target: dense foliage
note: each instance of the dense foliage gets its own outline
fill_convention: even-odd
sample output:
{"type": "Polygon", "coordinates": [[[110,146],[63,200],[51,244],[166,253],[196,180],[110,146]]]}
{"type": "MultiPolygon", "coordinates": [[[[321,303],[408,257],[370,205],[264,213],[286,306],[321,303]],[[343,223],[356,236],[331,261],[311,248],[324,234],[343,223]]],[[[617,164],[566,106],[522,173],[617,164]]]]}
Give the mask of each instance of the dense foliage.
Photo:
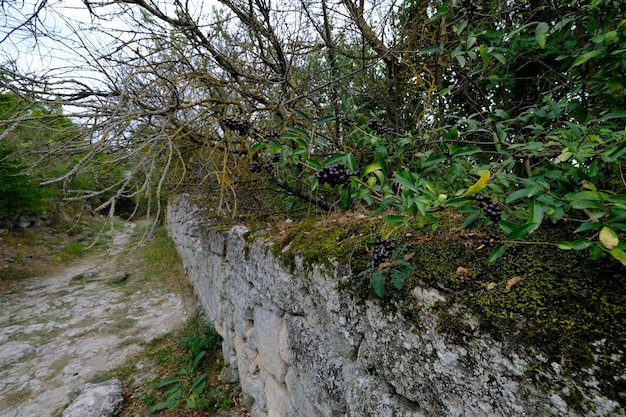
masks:
{"type": "MultiPolygon", "coordinates": [[[[481,2],[476,9],[468,2],[408,2],[397,14],[400,36],[396,56],[402,92],[390,118],[388,109],[379,108],[380,118],[374,118],[355,102],[342,102],[341,117],[321,117],[293,109],[297,121],[276,140],[261,142],[252,149],[282,154],[281,166],[290,167],[309,180],[306,185],[332,199],[336,192],[342,208],[347,209],[357,199],[377,213],[385,210],[387,222],[406,225],[412,215],[436,222],[430,212],[451,206],[466,214],[465,227],[480,218],[503,234],[507,242],[525,239],[544,222],[569,222],[578,224],[571,241],[549,242],[563,249],[590,249],[591,258],[597,259],[606,251],[626,265],[626,248],[618,236],[626,230],[626,183],[622,172],[626,150],[626,25],[615,2],[597,1],[580,8],[579,2],[560,2],[555,6],[540,2],[481,2]],[[361,174],[345,185],[321,187],[315,172],[340,162],[361,174]],[[341,123],[339,140],[333,140],[334,123],[341,123]],[[429,81],[426,74],[438,74],[429,81]],[[419,45],[418,50],[404,48],[419,45]],[[480,202],[489,199],[489,206],[480,202]]],[[[493,261],[503,254],[506,244],[495,247],[490,256],[493,261]]]]}
{"type": "MultiPolygon", "coordinates": [[[[83,141],[48,140],[49,154],[71,153],[75,164],[53,178],[79,199],[98,198],[97,209],[115,210],[123,199],[156,198],[157,205],[168,191],[184,184],[205,191],[217,215],[235,216],[245,210],[257,213],[278,207],[270,192],[284,196],[278,206],[289,211],[295,198],[324,211],[362,206],[394,225],[406,225],[411,218],[437,223],[433,212],[451,207],[466,215],[465,227],[480,220],[492,229],[494,247],[489,259],[496,260],[512,242],[525,240],[545,222],[576,224],[575,232],[568,241],[544,242],[568,250],[588,250],[594,260],[608,253],[626,265],[626,248],[620,238],[626,230],[626,182],[622,173],[626,152],[626,21],[622,18],[623,1],[536,0],[521,2],[434,0],[395,2],[301,2],[286,0],[273,4],[259,0],[244,3],[221,0],[219,8],[202,11],[186,4],[120,0],[106,5],[85,1],[94,23],[122,18],[133,30],[100,30],[112,37],[97,52],[82,39],[72,40],[91,70],[103,73],[106,81],[95,87],[68,74],[26,78],[7,67],[2,81],[8,91],[19,91],[26,106],[53,109],[61,103],[76,109],[72,121],[81,122],[83,141]],[[104,174],[116,180],[68,187],[82,173],[94,180],[104,174]]],[[[2,123],[6,132],[17,124],[2,123]]]]}

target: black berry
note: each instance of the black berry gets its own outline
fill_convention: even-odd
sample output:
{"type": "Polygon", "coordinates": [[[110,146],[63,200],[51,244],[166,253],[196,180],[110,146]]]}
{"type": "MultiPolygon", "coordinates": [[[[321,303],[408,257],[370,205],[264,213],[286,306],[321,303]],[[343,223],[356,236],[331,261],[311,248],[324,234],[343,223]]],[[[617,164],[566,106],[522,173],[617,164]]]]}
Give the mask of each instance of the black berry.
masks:
{"type": "Polygon", "coordinates": [[[492,222],[496,223],[501,219],[502,213],[497,203],[492,201],[491,197],[487,195],[475,195],[471,197],[476,201],[480,203],[481,207],[485,213],[490,219],[492,222]]]}
{"type": "Polygon", "coordinates": [[[255,161],[251,163],[250,163],[248,167],[250,171],[254,173],[258,173],[262,172],[263,168],[263,164],[259,161],[255,161]]]}
{"type": "Polygon", "coordinates": [[[346,168],[345,164],[341,162],[337,164],[328,166],[321,169],[317,171],[315,175],[320,184],[328,184],[333,187],[338,185],[347,184],[349,181],[349,177],[357,174],[353,172],[349,172],[346,168]]]}
{"type": "Polygon", "coordinates": [[[235,117],[230,116],[223,119],[224,126],[231,130],[235,131],[241,135],[247,134],[252,125],[250,121],[246,120],[239,119],[235,117]]]}
{"type": "Polygon", "coordinates": [[[373,253],[373,261],[374,267],[378,266],[384,262],[390,257],[393,250],[390,239],[386,239],[378,238],[375,242],[373,253]]]}

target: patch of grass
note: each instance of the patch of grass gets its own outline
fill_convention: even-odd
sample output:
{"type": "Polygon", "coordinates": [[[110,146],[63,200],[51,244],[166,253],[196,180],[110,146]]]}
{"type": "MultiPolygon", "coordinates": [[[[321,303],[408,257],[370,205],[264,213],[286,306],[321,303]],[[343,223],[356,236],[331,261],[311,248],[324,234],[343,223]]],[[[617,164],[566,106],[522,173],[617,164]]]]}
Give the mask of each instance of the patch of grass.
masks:
{"type": "Polygon", "coordinates": [[[4,396],[0,401],[0,405],[11,407],[23,403],[31,397],[34,391],[30,388],[19,389],[13,386],[4,396]]]}
{"type": "Polygon", "coordinates": [[[136,319],[124,318],[119,322],[115,324],[115,327],[120,330],[124,330],[129,329],[135,326],[137,322],[137,320],[136,319]]]}
{"type": "Polygon", "coordinates": [[[45,381],[49,381],[53,379],[68,365],[70,361],[68,357],[62,357],[51,364],[48,368],[48,372],[42,379],[45,381]]]}
{"type": "Polygon", "coordinates": [[[68,244],[59,250],[56,256],[59,261],[63,262],[67,262],[85,256],[87,252],[86,250],[87,246],[82,242],[77,241],[73,241],[68,244]]]}
{"type": "MultiPolygon", "coordinates": [[[[220,383],[217,379],[223,366],[221,356],[221,338],[215,331],[212,325],[196,315],[188,320],[180,330],[156,338],[144,345],[144,351],[138,355],[127,360],[125,364],[113,370],[93,377],[89,382],[100,382],[113,378],[119,378],[125,387],[126,392],[130,393],[126,406],[120,417],[127,417],[152,414],[147,410],[167,399],[165,391],[170,387],[160,386],[164,381],[178,379],[182,387],[191,391],[193,381],[206,381],[206,384],[196,385],[196,393],[176,404],[176,408],[180,407],[180,412],[184,413],[183,408],[193,405],[194,410],[212,412],[237,405],[237,400],[232,396],[238,391],[231,386],[220,383]],[[189,398],[193,399],[191,403],[186,402],[189,398]],[[196,358],[198,363],[192,364],[196,358]]],[[[173,410],[167,411],[155,411],[154,415],[188,415],[186,414],[173,414],[173,410]]],[[[182,398],[189,394],[185,391],[182,398]]]]}

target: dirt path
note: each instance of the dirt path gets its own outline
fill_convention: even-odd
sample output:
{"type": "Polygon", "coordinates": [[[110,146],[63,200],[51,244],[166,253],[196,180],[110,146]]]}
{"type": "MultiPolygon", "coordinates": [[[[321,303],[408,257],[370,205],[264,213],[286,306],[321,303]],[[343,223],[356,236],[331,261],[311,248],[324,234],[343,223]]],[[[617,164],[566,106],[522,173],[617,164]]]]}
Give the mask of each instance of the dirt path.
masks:
{"type": "Polygon", "coordinates": [[[160,284],[136,278],[132,271],[119,270],[125,266],[119,260],[120,252],[128,246],[134,225],[129,223],[124,231],[116,234],[113,247],[108,255],[93,256],[76,265],[45,278],[33,278],[21,282],[19,289],[0,294],[0,417],[57,417],[69,401],[72,390],[92,377],[120,365],[132,355],[142,350],[140,343],[149,341],[178,327],[191,315],[197,311],[196,301],[180,277],[180,285],[160,284]]]}

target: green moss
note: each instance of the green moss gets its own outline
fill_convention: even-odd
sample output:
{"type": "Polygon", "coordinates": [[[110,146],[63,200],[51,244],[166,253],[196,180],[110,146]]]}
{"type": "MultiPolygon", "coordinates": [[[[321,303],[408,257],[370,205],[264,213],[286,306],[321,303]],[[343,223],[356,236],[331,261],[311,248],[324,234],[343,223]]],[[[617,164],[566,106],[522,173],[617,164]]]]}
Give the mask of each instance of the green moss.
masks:
{"type": "Polygon", "coordinates": [[[476,250],[474,246],[462,240],[453,241],[435,240],[414,246],[417,256],[413,259],[425,285],[438,288],[448,293],[447,302],[439,305],[441,329],[451,335],[452,342],[463,343],[474,333],[466,324],[466,311],[479,319],[481,329],[495,338],[533,348],[550,362],[560,363],[564,372],[574,376],[582,367],[597,366],[601,392],[623,403],[620,393],[626,391],[624,382],[615,381],[614,376],[624,374],[626,367],[622,361],[607,363],[593,361],[600,342],[604,358],[621,357],[626,350],[626,287],[624,267],[609,256],[599,261],[591,261],[584,252],[558,250],[555,246],[520,244],[508,248],[505,256],[492,264],[487,263],[488,249],[476,250]],[[521,277],[523,281],[507,290],[506,284],[512,277],[521,277]],[[457,267],[468,268],[469,274],[458,274],[457,267]]]}
{"type": "Polygon", "coordinates": [[[244,259],[249,261],[250,244],[257,239],[265,238],[269,238],[270,234],[267,230],[263,229],[251,229],[243,234],[245,241],[246,242],[243,249],[244,251],[244,259]]]}
{"type": "MultiPolygon", "coordinates": [[[[413,222],[410,228],[394,230],[391,234],[394,245],[407,244],[415,255],[411,261],[416,272],[406,280],[403,289],[397,290],[387,281],[387,294],[381,305],[388,314],[399,314],[419,326],[419,309],[411,292],[417,285],[438,289],[447,295],[447,301],[438,305],[441,330],[450,335],[450,342],[464,344],[478,333],[466,321],[469,314],[477,319],[481,331],[489,333],[496,339],[523,346],[552,362],[561,364],[563,372],[577,379],[580,368],[595,366],[601,392],[624,405],[626,401],[620,394],[626,391],[626,383],[614,377],[626,373],[626,361],[608,359],[622,358],[626,348],[626,269],[609,255],[597,261],[590,260],[586,251],[564,251],[540,242],[554,242],[572,235],[563,225],[544,227],[533,234],[533,242],[510,244],[504,256],[493,263],[488,262],[489,248],[478,249],[481,230],[468,231],[458,227],[462,219],[444,212],[440,213],[436,228],[419,222],[413,222]],[[514,277],[522,277],[521,281],[507,290],[507,283],[514,277]],[[458,273],[459,266],[467,269],[465,273],[458,273]]],[[[353,272],[351,282],[341,284],[352,291],[357,299],[366,300],[371,294],[359,273],[367,269],[371,258],[366,246],[375,240],[385,226],[379,221],[341,221],[331,216],[306,220],[294,227],[274,250],[291,269],[295,267],[295,254],[303,255],[305,269],[314,265],[331,266],[334,260],[350,264],[353,272]]],[[[582,396],[572,395],[569,401],[578,402],[582,396]]]]}
{"type": "Polygon", "coordinates": [[[293,227],[282,241],[274,245],[274,254],[282,259],[284,263],[292,272],[295,268],[295,260],[297,255],[302,255],[304,270],[309,270],[314,265],[333,270],[334,266],[333,262],[338,261],[348,263],[353,271],[363,270],[366,266],[369,259],[367,252],[367,242],[375,239],[378,234],[376,222],[363,219],[339,223],[336,217],[328,216],[324,217],[317,217],[305,220],[293,227]]]}

